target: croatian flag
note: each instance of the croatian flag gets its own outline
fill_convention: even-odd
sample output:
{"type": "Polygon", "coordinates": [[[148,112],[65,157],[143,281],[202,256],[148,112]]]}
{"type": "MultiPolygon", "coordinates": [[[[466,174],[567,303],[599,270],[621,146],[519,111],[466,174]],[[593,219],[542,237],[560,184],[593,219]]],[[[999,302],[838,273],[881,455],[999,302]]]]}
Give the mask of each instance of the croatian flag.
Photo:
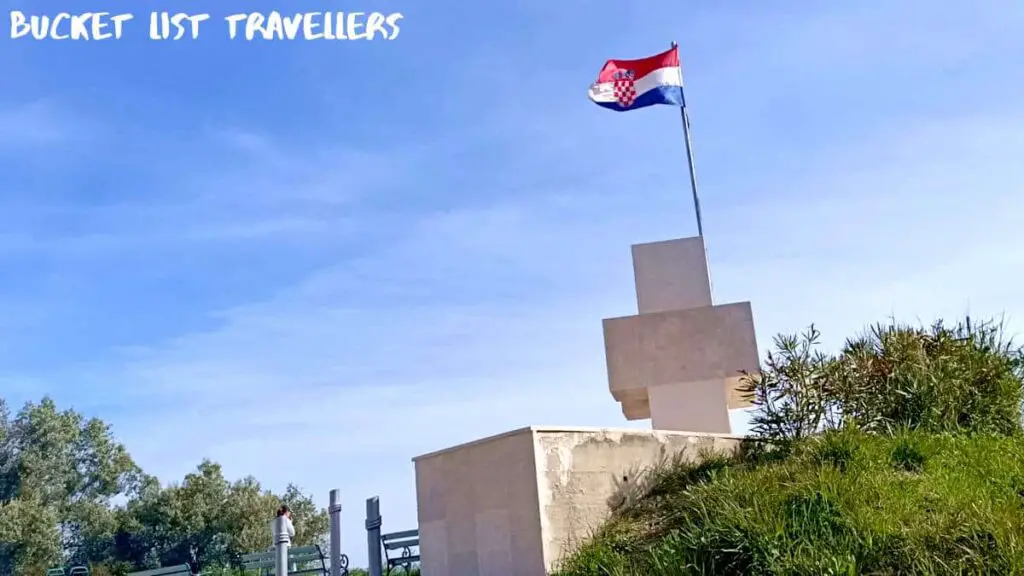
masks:
{"type": "Polygon", "coordinates": [[[627,111],[660,104],[683,106],[684,102],[681,70],[679,64],[678,47],[674,46],[667,51],[647,58],[632,60],[608,60],[599,74],[597,81],[590,87],[589,94],[590,99],[600,106],[617,111],[627,111]]]}

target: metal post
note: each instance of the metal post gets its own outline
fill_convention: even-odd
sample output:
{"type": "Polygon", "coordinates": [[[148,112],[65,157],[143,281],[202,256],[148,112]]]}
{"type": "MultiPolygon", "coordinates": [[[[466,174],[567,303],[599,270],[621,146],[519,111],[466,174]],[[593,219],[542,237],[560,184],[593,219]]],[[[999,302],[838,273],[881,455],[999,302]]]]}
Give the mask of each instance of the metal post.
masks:
{"type": "MultiPolygon", "coordinates": [[[[701,209],[697,189],[697,185],[690,133],[690,125],[684,97],[684,104],[680,106],[680,110],[684,133],[685,149],[687,158],[691,189],[698,231],[698,235],[703,237],[703,231],[701,209]]],[[[681,61],[678,68],[680,84],[683,84],[682,78],[681,61]]],[[[677,49],[677,43],[673,41],[670,46],[677,49]]]]}
{"type": "Polygon", "coordinates": [[[341,576],[341,519],[342,505],[340,502],[340,490],[333,488],[330,492],[329,510],[330,518],[330,572],[331,576],[341,576]]]}
{"type": "Polygon", "coordinates": [[[288,553],[291,540],[287,526],[288,518],[282,515],[277,517],[275,521],[275,541],[276,553],[275,572],[276,576],[287,576],[288,572],[288,553]]]}
{"type": "Polygon", "coordinates": [[[366,519],[365,524],[367,532],[368,568],[369,576],[383,576],[382,558],[380,541],[382,520],[379,511],[379,498],[375,496],[366,500],[366,519]]]}
{"type": "MultiPolygon", "coordinates": [[[[707,251],[707,247],[703,229],[701,207],[699,198],[690,131],[690,123],[684,95],[683,104],[680,109],[689,174],[698,235],[704,245],[705,259],[708,272],[709,287],[713,295],[713,283],[711,279],[710,264],[707,251]]],[[[680,85],[684,85],[680,59],[678,69],[680,85]]],[[[677,48],[678,44],[673,41],[670,47],[677,48]]]]}

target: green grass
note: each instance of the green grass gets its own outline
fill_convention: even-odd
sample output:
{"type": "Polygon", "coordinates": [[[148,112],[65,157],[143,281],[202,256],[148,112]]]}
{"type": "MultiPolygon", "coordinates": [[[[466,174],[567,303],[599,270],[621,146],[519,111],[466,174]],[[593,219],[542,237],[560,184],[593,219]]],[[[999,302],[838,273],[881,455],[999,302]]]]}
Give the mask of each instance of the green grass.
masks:
{"type": "Polygon", "coordinates": [[[756,438],[735,455],[704,455],[696,465],[679,460],[662,462],[624,487],[611,500],[612,516],[593,538],[563,562],[560,576],[647,576],[697,574],[731,575],[974,574],[1024,575],[1024,432],[1021,428],[1021,406],[1024,399],[1024,350],[1005,335],[1002,322],[964,320],[915,327],[894,322],[875,325],[831,355],[819,350],[819,333],[813,326],[802,335],[779,335],[760,372],[744,378],[744,390],[756,407],[751,424],[756,438]]]}
{"type": "Polygon", "coordinates": [[[843,429],[797,441],[783,455],[752,449],[729,457],[715,456],[697,465],[678,461],[661,463],[630,488],[609,522],[563,564],[559,576],[722,574],[790,574],[794,575],[857,574],[1024,574],[1024,437],[1014,436],[896,432],[891,435],[875,435],[843,429]]]}

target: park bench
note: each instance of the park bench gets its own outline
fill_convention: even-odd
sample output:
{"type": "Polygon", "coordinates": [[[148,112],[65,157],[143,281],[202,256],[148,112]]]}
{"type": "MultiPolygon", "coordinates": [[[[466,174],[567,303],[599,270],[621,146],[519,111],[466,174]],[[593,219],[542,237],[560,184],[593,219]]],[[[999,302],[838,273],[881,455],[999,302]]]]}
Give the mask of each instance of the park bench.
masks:
{"type": "Polygon", "coordinates": [[[388,575],[396,566],[401,566],[405,569],[406,575],[410,573],[413,564],[420,562],[419,547],[419,531],[415,529],[381,535],[381,543],[383,547],[385,556],[385,566],[388,575]],[[417,549],[414,554],[413,548],[417,549]]]}
{"type": "Polygon", "coordinates": [[[89,569],[85,566],[75,566],[68,569],[63,567],[53,568],[46,571],[46,576],[90,576],[89,569]]]}
{"type": "MultiPolygon", "coordinates": [[[[290,568],[288,574],[321,574],[326,576],[329,572],[326,566],[326,559],[319,545],[289,548],[288,555],[290,568]]],[[[276,567],[276,552],[273,548],[266,551],[246,554],[242,556],[242,566],[247,570],[259,570],[261,574],[273,574],[276,567]]],[[[347,574],[347,557],[343,555],[342,560],[342,574],[347,574]]]]}
{"type": "Polygon", "coordinates": [[[151,569],[143,571],[129,573],[127,576],[192,576],[191,568],[186,564],[181,565],[151,569]]]}

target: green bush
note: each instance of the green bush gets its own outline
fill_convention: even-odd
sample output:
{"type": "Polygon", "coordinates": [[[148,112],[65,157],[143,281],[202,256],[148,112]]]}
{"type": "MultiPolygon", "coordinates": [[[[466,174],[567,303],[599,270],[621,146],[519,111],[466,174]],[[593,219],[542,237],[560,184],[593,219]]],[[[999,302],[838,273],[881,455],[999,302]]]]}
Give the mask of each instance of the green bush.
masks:
{"type": "Polygon", "coordinates": [[[755,403],[754,435],[733,455],[706,455],[698,464],[669,458],[620,486],[620,494],[610,500],[611,518],[592,538],[562,563],[560,576],[715,574],[771,575],[930,574],[1024,574],[1024,434],[1020,434],[1024,353],[1004,337],[1001,323],[974,323],[967,319],[949,328],[940,322],[924,329],[895,324],[877,325],[830,356],[818,350],[819,333],[813,327],[801,336],[779,336],[760,374],[745,377],[746,391],[755,403]]]}
{"type": "Polygon", "coordinates": [[[934,434],[910,431],[887,437],[849,429],[794,441],[784,461],[749,461],[742,453],[732,457],[728,466],[715,465],[713,475],[698,471],[702,467],[675,460],[650,473],[654,480],[633,505],[620,507],[596,536],[562,564],[560,576],[707,574],[808,574],[1023,574],[1024,565],[1024,436],[934,434]]]}
{"type": "Polygon", "coordinates": [[[862,336],[849,340],[837,356],[826,355],[818,349],[820,333],[812,326],[804,335],[781,335],[775,338],[775,351],[767,356],[763,372],[744,378],[745,392],[758,409],[752,420],[754,434],[776,440],[795,440],[826,430],[851,425],[866,431],[885,433],[904,428],[934,432],[971,432],[1015,434],[1021,431],[1022,383],[1024,379],[1024,351],[1005,336],[1001,322],[973,322],[968,318],[950,327],[941,322],[926,328],[893,323],[873,326],[862,336]]]}

